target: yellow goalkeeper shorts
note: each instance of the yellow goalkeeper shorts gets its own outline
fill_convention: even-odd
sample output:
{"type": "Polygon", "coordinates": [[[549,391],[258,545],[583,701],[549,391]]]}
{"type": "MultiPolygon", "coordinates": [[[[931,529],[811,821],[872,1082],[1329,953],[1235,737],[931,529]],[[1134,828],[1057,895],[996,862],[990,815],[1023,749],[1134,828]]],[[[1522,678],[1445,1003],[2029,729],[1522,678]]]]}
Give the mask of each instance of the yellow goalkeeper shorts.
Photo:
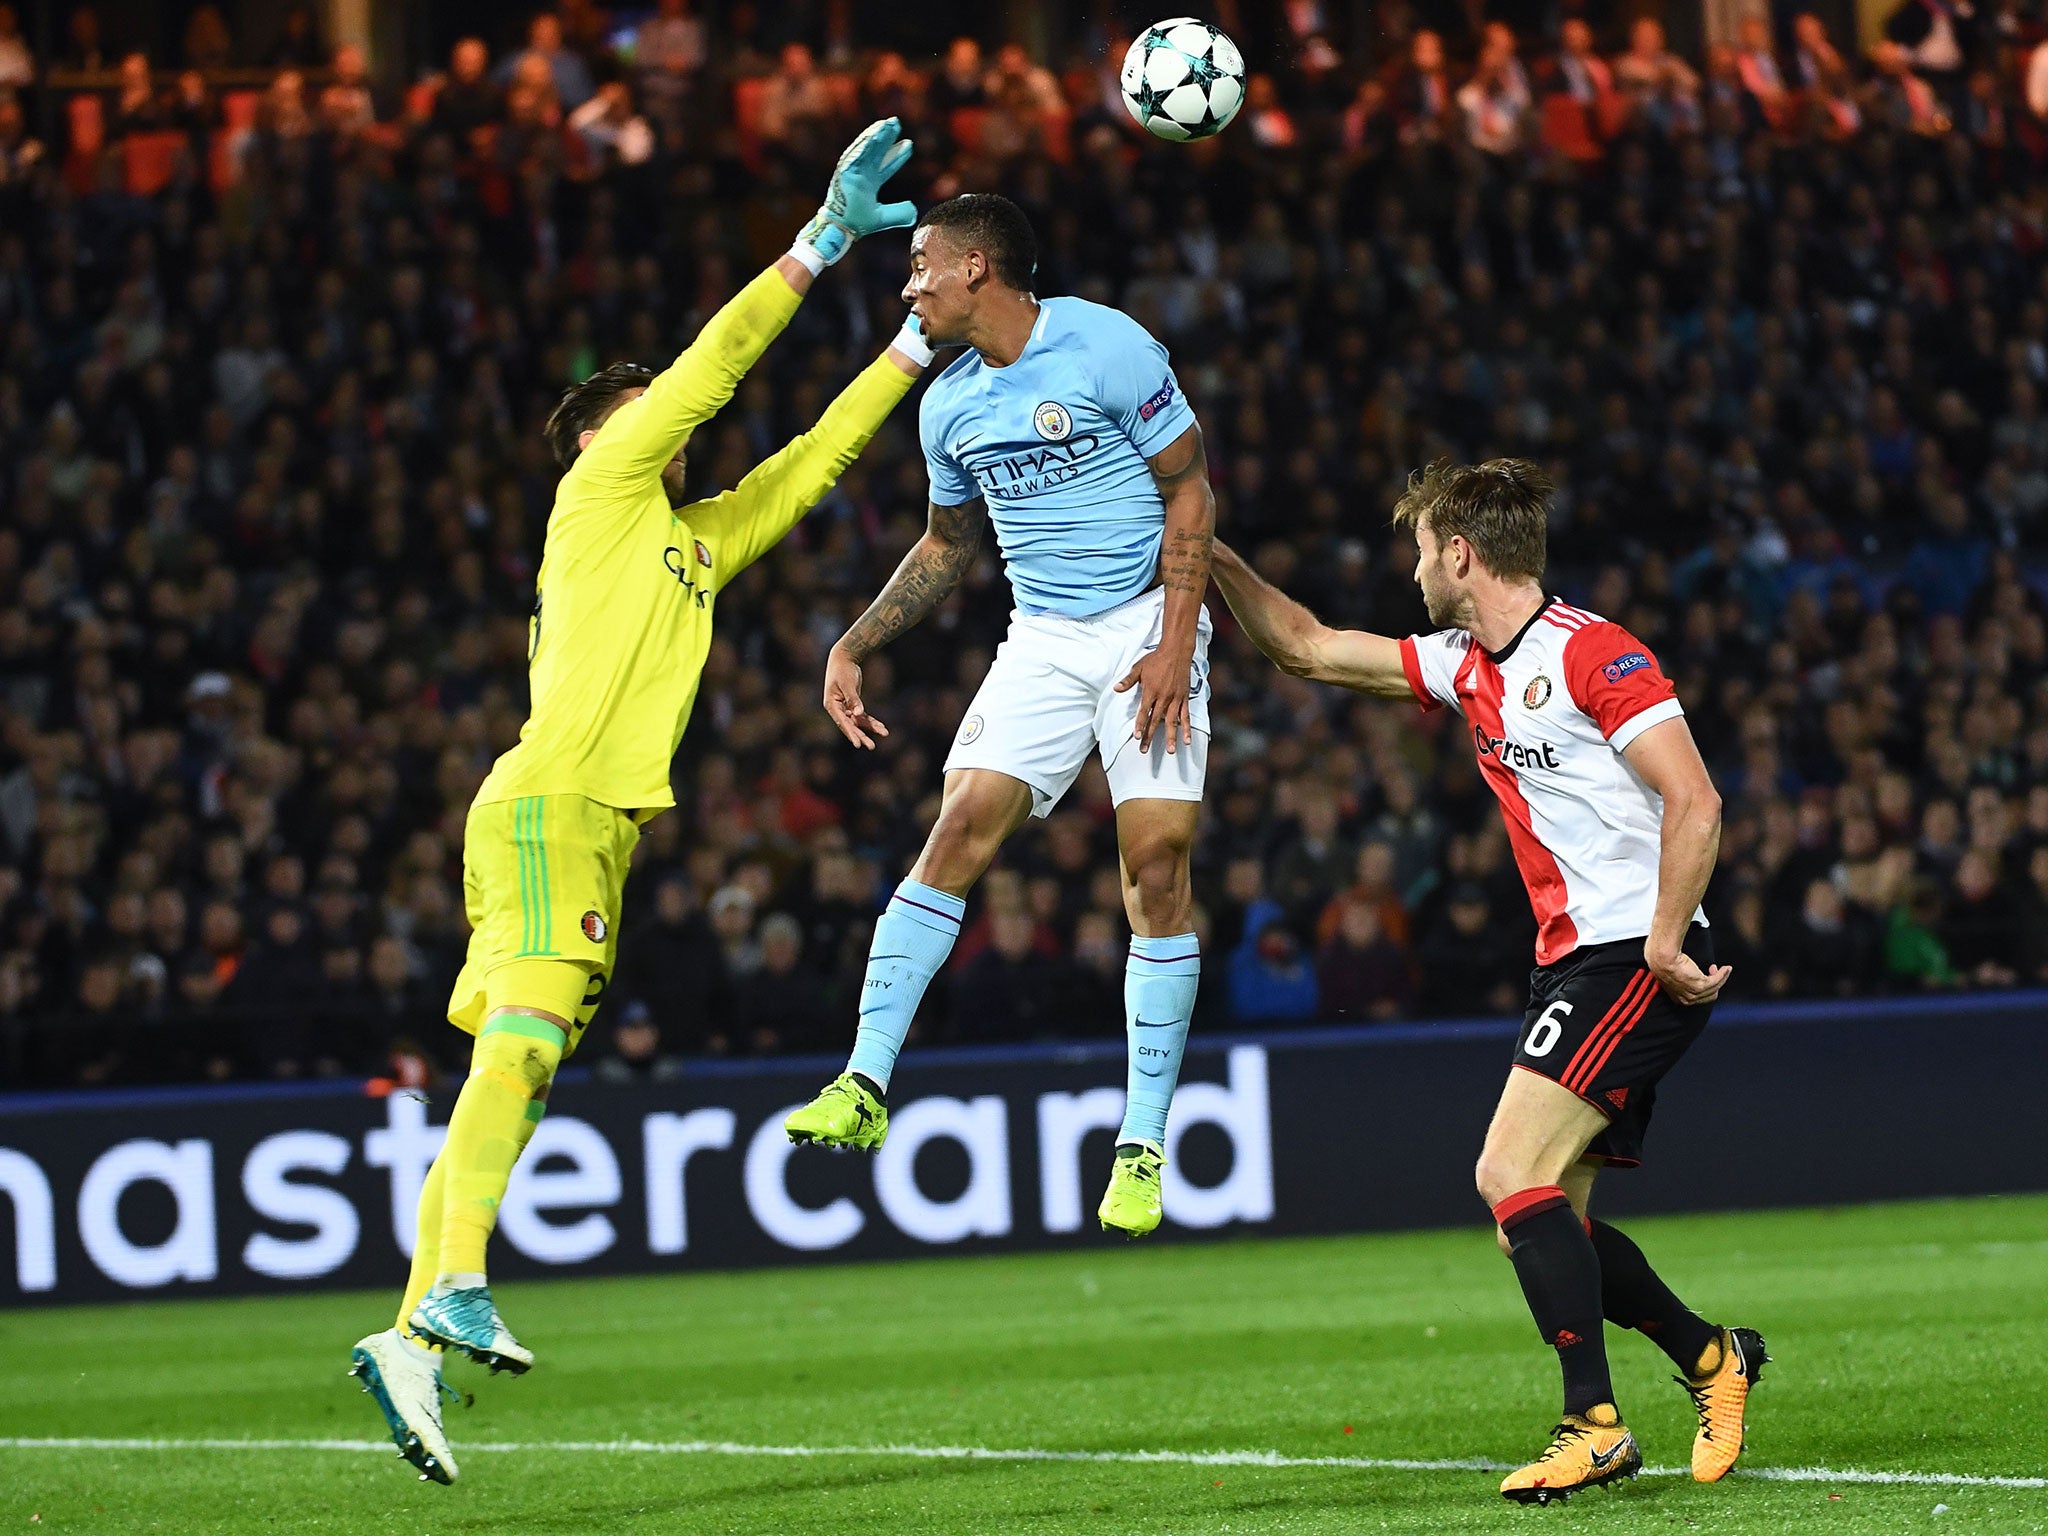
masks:
{"type": "Polygon", "coordinates": [[[565,1054],[573,1052],[594,1015],[614,967],[623,887],[640,830],[629,813],[577,795],[550,795],[472,805],[466,822],[464,845],[465,908],[473,933],[448,1006],[449,1021],[474,1036],[492,1012],[504,1007],[537,1008],[573,1022],[565,1054]]]}

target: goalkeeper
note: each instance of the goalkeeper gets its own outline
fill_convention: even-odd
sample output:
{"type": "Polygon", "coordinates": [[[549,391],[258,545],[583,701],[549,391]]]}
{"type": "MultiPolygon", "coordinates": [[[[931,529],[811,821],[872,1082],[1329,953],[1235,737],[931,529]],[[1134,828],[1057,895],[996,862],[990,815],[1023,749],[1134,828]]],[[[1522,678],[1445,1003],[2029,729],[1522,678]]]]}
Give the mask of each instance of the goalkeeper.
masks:
{"type": "Polygon", "coordinates": [[[914,223],[912,203],[879,203],[880,189],[912,153],[894,118],[871,125],[840,157],[825,203],[788,252],[726,305],[664,373],[616,363],[567,391],[545,427],[562,474],[548,526],[529,632],[531,712],[517,744],[499,759],[475,796],[464,831],[465,901],[474,936],[448,1008],[451,1023],[476,1037],[471,1067],[420,1195],[410,1277],[395,1327],[358,1343],[351,1368],[381,1407],[401,1452],[426,1478],[449,1484],[458,1476],[440,1422],[442,1351],[456,1350],[492,1368],[524,1372],[534,1359],[499,1319],[486,1282],[485,1249],[514,1166],[541,1120],[553,1075],[592,1019],[613,966],[623,884],[640,826],[674,804],[669,775],[707,660],[716,593],[788,532],[851,463],[932,358],[913,324],[830,405],[816,425],[721,495],[684,505],[684,454],[691,431],[725,405],[743,375],[792,317],[813,279],[864,235],[914,223]]]}

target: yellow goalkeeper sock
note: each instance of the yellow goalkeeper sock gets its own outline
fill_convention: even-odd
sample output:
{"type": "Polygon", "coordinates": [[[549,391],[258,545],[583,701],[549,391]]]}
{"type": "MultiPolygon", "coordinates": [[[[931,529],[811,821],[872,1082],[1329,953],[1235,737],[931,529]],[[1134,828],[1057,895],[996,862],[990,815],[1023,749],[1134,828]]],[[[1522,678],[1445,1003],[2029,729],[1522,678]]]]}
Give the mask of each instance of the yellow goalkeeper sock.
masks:
{"type": "Polygon", "coordinates": [[[423,1180],[417,1208],[415,1242],[407,1284],[397,1315],[397,1330],[404,1337],[438,1352],[439,1348],[414,1334],[408,1325],[412,1312],[431,1287],[438,1273],[443,1217],[443,1177],[446,1164],[446,1147],[436,1158],[423,1180]]]}
{"type": "Polygon", "coordinates": [[[545,1107],[536,1096],[548,1085],[563,1055],[564,1031],[547,1021],[522,1014],[498,1013],[486,1022],[477,1042],[470,1073],[458,1097],[438,1164],[445,1165],[442,1183],[443,1208],[438,1257],[438,1274],[484,1274],[485,1249],[514,1165],[529,1141],[545,1107]]]}

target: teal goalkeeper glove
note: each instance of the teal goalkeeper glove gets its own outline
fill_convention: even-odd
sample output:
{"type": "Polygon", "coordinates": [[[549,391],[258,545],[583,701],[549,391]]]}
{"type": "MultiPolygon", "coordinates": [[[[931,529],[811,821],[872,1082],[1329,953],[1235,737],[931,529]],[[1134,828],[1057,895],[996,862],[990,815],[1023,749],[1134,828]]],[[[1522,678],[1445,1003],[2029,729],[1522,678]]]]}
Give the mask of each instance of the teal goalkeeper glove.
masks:
{"type": "Polygon", "coordinates": [[[911,157],[913,141],[901,138],[901,122],[893,117],[872,123],[844,151],[837,162],[824,203],[796,240],[789,253],[815,274],[840,259],[859,238],[887,229],[912,227],[918,214],[914,202],[878,203],[881,188],[911,157]]]}

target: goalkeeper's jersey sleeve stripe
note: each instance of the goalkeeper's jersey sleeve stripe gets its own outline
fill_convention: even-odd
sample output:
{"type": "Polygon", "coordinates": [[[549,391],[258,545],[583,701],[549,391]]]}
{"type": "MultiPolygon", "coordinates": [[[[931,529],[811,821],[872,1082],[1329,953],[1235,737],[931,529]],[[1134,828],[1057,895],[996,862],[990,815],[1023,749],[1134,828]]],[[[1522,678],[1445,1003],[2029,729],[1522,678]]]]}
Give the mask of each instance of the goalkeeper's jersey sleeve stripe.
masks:
{"type": "Polygon", "coordinates": [[[917,381],[883,355],[856,377],[823,413],[815,426],[751,471],[734,489],[689,508],[681,515],[713,551],[716,580],[720,588],[782,538],[801,517],[822,498],[917,381]]]}
{"type": "Polygon", "coordinates": [[[568,473],[591,482],[642,482],[670,459],[686,435],[721,409],[730,399],[743,376],[794,315],[802,299],[773,266],[763,272],[707,322],[691,345],[636,398],[619,407],[568,473]]]}

